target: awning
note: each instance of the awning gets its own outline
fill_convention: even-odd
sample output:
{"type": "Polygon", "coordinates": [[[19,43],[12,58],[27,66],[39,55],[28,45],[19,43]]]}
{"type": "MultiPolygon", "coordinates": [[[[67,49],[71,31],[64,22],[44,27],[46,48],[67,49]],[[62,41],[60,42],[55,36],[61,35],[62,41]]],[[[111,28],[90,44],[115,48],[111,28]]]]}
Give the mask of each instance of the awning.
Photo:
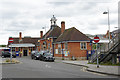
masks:
{"type": "Polygon", "coordinates": [[[0,47],[0,49],[9,49],[11,48],[5,47],[0,47]]]}
{"type": "Polygon", "coordinates": [[[8,46],[11,47],[11,46],[14,47],[35,47],[35,45],[33,44],[12,44],[8,46]]]}

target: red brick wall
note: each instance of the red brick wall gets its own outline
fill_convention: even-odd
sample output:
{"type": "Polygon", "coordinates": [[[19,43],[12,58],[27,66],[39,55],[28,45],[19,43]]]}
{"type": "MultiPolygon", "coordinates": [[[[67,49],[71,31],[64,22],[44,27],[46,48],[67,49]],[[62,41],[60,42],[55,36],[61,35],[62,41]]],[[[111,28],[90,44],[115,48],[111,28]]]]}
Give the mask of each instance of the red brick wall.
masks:
{"type": "MultiPolygon", "coordinates": [[[[58,44],[55,44],[54,52],[55,53],[54,56],[57,57],[62,57],[62,54],[56,54],[56,51],[55,50],[58,49],[58,44]]],[[[63,50],[64,48],[64,42],[63,44],[63,50]]],[[[62,43],[61,45],[61,50],[62,48],[62,43]]]]}
{"type": "Polygon", "coordinates": [[[43,50],[42,49],[42,46],[40,46],[44,44],[43,43],[45,40],[47,44],[46,49],[48,49],[48,45],[50,42],[50,47],[52,50],[52,39],[51,37],[48,41],[48,39],[44,40],[40,40],[40,44],[39,51],[43,50]]]}
{"type": "MultiPolygon", "coordinates": [[[[87,54],[87,50],[91,50],[91,47],[89,43],[87,43],[87,50],[81,50],[81,48],[80,48],[80,42],[70,42],[68,43],[68,50],[70,54],[69,55],[68,57],[71,57],[74,56],[74,57],[86,57],[86,54],[87,54]]],[[[55,57],[61,57],[62,56],[62,54],[56,54],[54,55],[55,57]]],[[[55,49],[58,49],[58,44],[56,44],[55,49]]],[[[62,48],[62,45],[61,45],[61,48],[62,48]]],[[[63,44],[64,45],[64,44],[63,44]]],[[[64,47],[64,46],[63,46],[64,47]]]]}
{"type": "Polygon", "coordinates": [[[91,48],[88,42],[87,45],[87,50],[85,50],[81,50],[80,42],[71,42],[69,43],[68,44],[68,48],[70,52],[70,56],[81,57],[86,57],[86,54],[88,49],[89,51],[91,48]]]}

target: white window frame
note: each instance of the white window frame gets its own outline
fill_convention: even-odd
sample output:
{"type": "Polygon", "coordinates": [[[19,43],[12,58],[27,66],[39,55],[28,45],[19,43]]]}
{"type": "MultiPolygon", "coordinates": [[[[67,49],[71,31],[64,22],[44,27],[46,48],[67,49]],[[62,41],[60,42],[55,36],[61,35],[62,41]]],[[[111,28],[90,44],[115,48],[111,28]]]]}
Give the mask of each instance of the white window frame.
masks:
{"type": "Polygon", "coordinates": [[[61,44],[58,44],[58,54],[60,54],[61,54],[61,44]],[[60,49],[60,53],[59,52],[59,47],[60,49]]]}
{"type": "Polygon", "coordinates": [[[80,49],[83,50],[87,50],[87,42],[80,42],[80,49]],[[86,48],[81,49],[83,48],[81,48],[81,43],[85,43],[86,44],[86,48]]]}
{"type": "Polygon", "coordinates": [[[68,50],[68,43],[64,43],[64,50],[68,50]],[[66,49],[66,47],[67,47],[67,48],[66,49]]]}

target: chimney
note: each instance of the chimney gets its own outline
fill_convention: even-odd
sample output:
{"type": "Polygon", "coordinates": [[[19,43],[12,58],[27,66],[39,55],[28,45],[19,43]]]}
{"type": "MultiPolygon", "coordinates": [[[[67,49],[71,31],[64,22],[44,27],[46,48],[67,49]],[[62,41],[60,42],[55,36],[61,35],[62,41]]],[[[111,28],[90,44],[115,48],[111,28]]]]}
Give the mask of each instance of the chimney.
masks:
{"type": "Polygon", "coordinates": [[[43,36],[43,31],[40,31],[40,38],[44,37],[43,36]]]}
{"type": "Polygon", "coordinates": [[[61,35],[65,30],[65,21],[62,21],[61,24],[61,35]]]}
{"type": "Polygon", "coordinates": [[[22,39],[22,32],[19,32],[19,41],[23,40],[22,39]]]}

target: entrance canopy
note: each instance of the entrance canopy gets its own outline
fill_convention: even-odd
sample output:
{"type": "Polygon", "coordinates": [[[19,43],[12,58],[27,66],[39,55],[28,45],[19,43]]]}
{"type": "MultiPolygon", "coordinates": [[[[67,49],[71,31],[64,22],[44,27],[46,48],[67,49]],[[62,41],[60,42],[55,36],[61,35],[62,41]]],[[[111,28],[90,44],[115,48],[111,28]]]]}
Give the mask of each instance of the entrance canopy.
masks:
{"type": "Polygon", "coordinates": [[[14,47],[35,47],[35,45],[30,43],[25,43],[27,44],[12,44],[8,46],[11,47],[11,46],[14,47]]]}

